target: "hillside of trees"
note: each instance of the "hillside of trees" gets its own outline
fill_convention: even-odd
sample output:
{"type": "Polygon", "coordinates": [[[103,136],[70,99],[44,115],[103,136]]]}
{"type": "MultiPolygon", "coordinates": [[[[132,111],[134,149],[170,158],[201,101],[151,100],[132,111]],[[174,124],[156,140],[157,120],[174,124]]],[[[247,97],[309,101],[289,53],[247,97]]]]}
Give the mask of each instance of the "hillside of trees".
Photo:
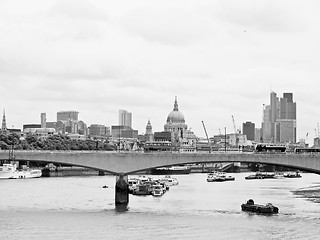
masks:
{"type": "Polygon", "coordinates": [[[13,145],[15,150],[96,150],[111,151],[116,149],[116,146],[112,144],[107,141],[89,140],[91,139],[83,140],[79,140],[71,139],[67,136],[63,135],[55,135],[51,136],[44,140],[40,140],[36,135],[28,134],[25,138],[21,138],[20,136],[15,133],[12,133],[7,135],[0,134],[0,149],[4,150],[11,149],[13,145]]]}

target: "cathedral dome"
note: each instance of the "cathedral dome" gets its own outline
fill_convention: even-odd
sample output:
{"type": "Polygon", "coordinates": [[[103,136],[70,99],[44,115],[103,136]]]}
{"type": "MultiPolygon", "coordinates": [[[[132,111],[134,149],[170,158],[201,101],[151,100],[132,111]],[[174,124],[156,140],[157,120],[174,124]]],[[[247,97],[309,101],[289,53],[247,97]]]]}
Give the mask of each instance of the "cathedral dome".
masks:
{"type": "Polygon", "coordinates": [[[175,98],[174,108],[172,112],[170,113],[169,114],[167,118],[167,123],[185,123],[185,119],[183,114],[179,111],[178,107],[177,98],[175,98]]]}

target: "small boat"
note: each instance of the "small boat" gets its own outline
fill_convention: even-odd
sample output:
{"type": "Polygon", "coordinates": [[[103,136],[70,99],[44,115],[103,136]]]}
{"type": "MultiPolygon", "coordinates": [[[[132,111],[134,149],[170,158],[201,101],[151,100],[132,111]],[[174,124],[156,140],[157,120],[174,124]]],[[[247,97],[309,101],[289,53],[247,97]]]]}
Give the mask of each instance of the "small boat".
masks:
{"type": "Polygon", "coordinates": [[[259,173],[251,174],[245,177],[246,180],[259,179],[264,179],[263,173],[262,175],[259,171],[259,173]]]}
{"type": "Polygon", "coordinates": [[[225,172],[215,172],[213,173],[209,173],[207,176],[207,182],[219,182],[230,181],[234,181],[235,179],[235,177],[229,175],[228,177],[225,172]]]}
{"type": "Polygon", "coordinates": [[[128,178],[129,192],[130,193],[134,193],[132,192],[136,189],[138,184],[139,184],[139,179],[135,178],[130,178],[129,180],[128,178]]]}
{"type": "Polygon", "coordinates": [[[275,173],[271,172],[262,172],[261,174],[263,177],[263,179],[273,179],[275,175],[275,173]]]}
{"type": "Polygon", "coordinates": [[[301,178],[302,177],[299,172],[287,172],[282,175],[286,178],[301,178]]]}
{"type": "Polygon", "coordinates": [[[140,183],[135,187],[137,188],[133,190],[132,194],[135,195],[151,195],[152,193],[152,187],[148,184],[140,183]]]}
{"type": "Polygon", "coordinates": [[[179,183],[177,179],[177,178],[169,176],[168,174],[167,176],[164,176],[166,177],[160,179],[159,181],[161,182],[165,182],[167,186],[168,184],[169,188],[171,186],[178,185],[179,183]]]}
{"type": "Polygon", "coordinates": [[[155,196],[162,196],[164,194],[163,187],[162,185],[158,184],[154,185],[153,184],[152,195],[155,196]]]}
{"type": "Polygon", "coordinates": [[[251,199],[249,199],[246,203],[242,204],[241,207],[242,211],[254,212],[261,213],[278,213],[279,209],[278,207],[273,206],[273,204],[269,203],[268,203],[265,205],[255,204],[253,200],[251,199]]]}
{"type": "Polygon", "coordinates": [[[2,164],[4,165],[0,166],[0,179],[8,179],[14,175],[16,171],[17,171],[16,166],[15,164],[2,164]]]}
{"type": "Polygon", "coordinates": [[[183,174],[189,174],[191,172],[191,168],[188,166],[174,166],[170,167],[163,167],[152,169],[151,170],[151,174],[154,175],[166,175],[183,174]]]}
{"type": "Polygon", "coordinates": [[[273,177],[275,179],[284,179],[284,175],[281,173],[275,173],[273,177]]]}

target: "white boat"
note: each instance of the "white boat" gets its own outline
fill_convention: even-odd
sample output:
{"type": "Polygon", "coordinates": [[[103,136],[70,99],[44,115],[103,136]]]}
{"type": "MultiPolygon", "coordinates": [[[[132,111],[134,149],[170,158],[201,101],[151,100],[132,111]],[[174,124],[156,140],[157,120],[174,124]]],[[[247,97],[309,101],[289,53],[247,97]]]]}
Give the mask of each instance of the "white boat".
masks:
{"type": "Polygon", "coordinates": [[[137,190],[137,186],[139,183],[139,179],[133,178],[132,178],[128,180],[129,189],[129,193],[133,193],[135,190],[136,188],[137,190]]]}
{"type": "Polygon", "coordinates": [[[207,176],[207,182],[219,182],[230,181],[234,181],[235,179],[235,177],[226,175],[226,173],[224,172],[212,172],[214,173],[209,173],[207,176]]]}
{"type": "Polygon", "coordinates": [[[8,178],[13,179],[23,179],[34,178],[38,178],[42,176],[42,171],[38,169],[28,169],[26,170],[21,170],[15,171],[13,175],[10,177],[8,178]]]}
{"type": "Polygon", "coordinates": [[[155,196],[162,196],[164,194],[163,187],[162,185],[158,184],[154,185],[153,186],[152,191],[152,195],[155,196]]]}
{"type": "Polygon", "coordinates": [[[284,179],[284,177],[283,173],[275,173],[273,177],[273,178],[278,179],[284,179]]]}
{"type": "Polygon", "coordinates": [[[158,181],[161,181],[166,183],[166,185],[168,185],[170,187],[176,185],[180,184],[179,183],[177,179],[177,178],[169,176],[168,174],[167,176],[166,176],[158,181]]]}
{"type": "Polygon", "coordinates": [[[16,166],[16,164],[2,164],[4,165],[0,166],[0,179],[19,179],[34,178],[38,178],[42,176],[42,171],[38,169],[32,169],[18,170],[16,166]]]}
{"type": "Polygon", "coordinates": [[[16,169],[16,165],[14,164],[2,164],[4,165],[0,166],[0,179],[8,179],[13,176],[16,171],[17,171],[16,169]]]}

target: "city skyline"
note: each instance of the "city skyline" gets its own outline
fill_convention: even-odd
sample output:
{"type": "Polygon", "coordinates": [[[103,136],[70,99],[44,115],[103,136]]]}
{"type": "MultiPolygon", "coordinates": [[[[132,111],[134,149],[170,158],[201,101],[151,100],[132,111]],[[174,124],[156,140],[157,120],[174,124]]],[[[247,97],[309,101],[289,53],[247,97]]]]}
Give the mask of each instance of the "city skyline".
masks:
{"type": "Polygon", "coordinates": [[[179,108],[184,115],[188,125],[197,136],[205,137],[201,121],[205,123],[209,135],[219,134],[219,129],[226,127],[228,132],[233,132],[233,115],[238,128],[246,121],[254,122],[256,127],[261,127],[263,104],[268,104],[270,92],[282,93],[292,92],[297,103],[297,140],[309,136],[308,142],[312,143],[319,120],[319,103],[318,92],[320,88],[318,63],[320,32],[318,10],[320,6],[317,1],[305,1],[299,4],[288,1],[186,1],[119,1],[115,2],[95,1],[37,1],[4,1],[0,3],[0,30],[2,34],[0,41],[0,63],[1,97],[0,108],[6,111],[7,127],[21,128],[24,123],[40,123],[40,113],[46,112],[47,121],[55,121],[57,111],[78,110],[82,120],[88,124],[102,124],[108,126],[118,124],[118,109],[125,109],[132,113],[132,127],[143,134],[149,119],[154,131],[163,130],[167,115],[171,112],[174,96],[178,96],[179,108]]]}
{"type": "MultiPolygon", "coordinates": [[[[277,97],[277,93],[271,91],[270,96],[270,105],[263,104],[263,121],[261,127],[255,127],[255,123],[247,122],[242,122],[242,128],[235,125],[234,117],[232,116],[234,130],[226,133],[233,133],[233,132],[245,134],[248,140],[254,140],[260,142],[281,143],[288,142],[295,143],[297,142],[296,135],[296,102],[293,101],[293,93],[283,93],[283,97],[277,97]],[[254,132],[258,130],[258,133],[254,132]],[[273,127],[270,125],[274,124],[273,127]]],[[[171,131],[172,126],[171,125],[173,121],[183,121],[183,125],[185,129],[185,134],[189,133],[193,134],[185,123],[183,113],[179,111],[177,97],[175,97],[173,112],[168,115],[167,122],[164,126],[164,131],[171,131]],[[174,111],[179,112],[178,114],[174,114],[174,111]],[[171,119],[173,116],[174,120],[171,119]]],[[[119,115],[119,120],[118,125],[106,126],[102,124],[91,123],[90,126],[102,126],[110,128],[116,126],[122,126],[132,128],[132,113],[124,109],[120,109],[118,113],[119,115]]],[[[69,111],[61,111],[57,112],[57,122],[52,122],[48,123],[51,127],[56,123],[60,121],[70,121],[72,120],[86,125],[86,123],[81,120],[78,121],[79,112],[74,110],[69,111]]],[[[40,113],[40,124],[34,122],[33,125],[38,125],[42,128],[46,128],[46,113],[40,113]]],[[[6,125],[5,111],[3,113],[2,128],[3,130],[6,125]]],[[[153,127],[149,119],[146,128],[146,132],[141,134],[148,134],[148,128],[153,127]]],[[[317,124],[317,129],[313,129],[319,133],[319,124],[317,124]]],[[[219,129],[219,134],[222,134],[221,129],[219,129]]],[[[25,126],[24,122],[23,126],[25,126]]],[[[179,126],[179,128],[183,126],[179,126]]]]}

